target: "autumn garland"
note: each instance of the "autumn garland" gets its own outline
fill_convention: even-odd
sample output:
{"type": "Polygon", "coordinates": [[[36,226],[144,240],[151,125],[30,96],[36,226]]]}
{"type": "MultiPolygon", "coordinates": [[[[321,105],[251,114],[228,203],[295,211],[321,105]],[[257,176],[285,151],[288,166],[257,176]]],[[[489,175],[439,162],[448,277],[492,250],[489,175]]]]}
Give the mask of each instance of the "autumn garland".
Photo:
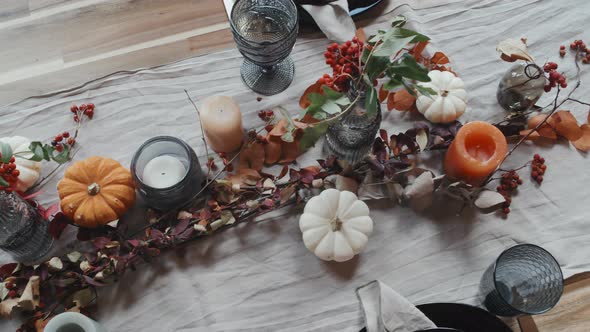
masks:
{"type": "MultiPolygon", "coordinates": [[[[324,88],[327,76],[306,91],[301,102],[307,111],[300,121],[290,119],[281,109],[260,112],[260,116],[266,124],[262,130],[250,132],[248,141],[239,154],[231,158],[222,155],[223,167],[206,184],[201,196],[183,209],[160,215],[149,213],[146,227],[131,237],[123,235],[115,228],[108,226],[95,231],[79,229],[78,239],[92,242],[93,249],[83,253],[73,252],[35,266],[12,263],[0,267],[0,315],[9,316],[16,307],[26,312],[26,320],[20,331],[40,331],[52,316],[63,311],[81,311],[85,313],[96,300],[96,288],[114,283],[129,269],[136,269],[139,263],[152,260],[164,250],[171,249],[181,252],[186,244],[194,240],[287,206],[305,201],[324,188],[358,189],[360,194],[375,198],[376,188],[382,188],[379,198],[390,197],[419,210],[427,208],[432,193],[439,192],[485,210],[501,208],[505,211],[509,196],[522,181],[513,170],[498,169],[499,179],[491,175],[487,182],[499,181],[500,200],[484,187],[476,187],[442,176],[435,176],[431,171],[417,167],[416,155],[421,152],[447,149],[462,124],[456,122],[445,125],[432,125],[421,121],[405,132],[390,136],[384,129],[380,131],[366,160],[357,165],[348,165],[333,158],[318,161],[320,165],[298,169],[285,165],[277,176],[261,172],[260,159],[272,164],[279,161],[290,163],[296,156],[291,148],[300,146],[304,137],[318,137],[318,123],[327,123],[328,117],[321,119],[326,109],[334,109],[329,101],[345,108],[353,102],[335,102],[344,96],[330,83],[339,82],[340,89],[346,89],[345,80],[353,78],[354,66],[334,67],[334,71],[343,73],[344,80],[329,75],[328,90],[324,88]],[[239,157],[239,171],[222,179],[221,175],[232,168],[232,162],[239,157]],[[266,135],[259,134],[264,130],[268,131],[266,135]]],[[[548,113],[527,119],[528,113],[510,115],[497,126],[507,132],[521,134],[521,139],[506,156],[506,158],[527,139],[542,137],[553,139],[562,136],[572,140],[578,149],[590,150],[588,125],[574,126],[570,115],[557,110],[563,103],[570,101],[585,104],[570,97],[579,85],[579,81],[564,100],[558,101],[561,85],[558,89],[554,102],[538,111],[549,109],[548,113]]],[[[419,86],[402,78],[401,89],[376,88],[369,76],[364,83],[374,101],[387,102],[388,108],[404,111],[415,109],[415,96],[419,86]]],[[[413,67],[412,61],[423,64],[420,68],[447,70],[448,58],[438,51],[432,58],[422,54],[427,41],[418,41],[407,52],[413,60],[406,56],[400,57],[398,65],[413,67]]],[[[539,155],[524,166],[530,165],[538,183],[540,170],[545,171],[544,161],[539,155]]],[[[57,236],[68,222],[58,213],[52,222],[52,230],[57,236]]],[[[213,158],[208,161],[209,172],[216,171],[217,166],[213,158]]],[[[369,51],[368,56],[385,40],[376,40],[369,51]]],[[[582,58],[580,50],[576,50],[576,67],[582,58]]],[[[352,47],[352,54],[361,55],[360,51],[352,47]]],[[[358,37],[354,42],[362,47],[358,37]]],[[[394,75],[389,79],[400,79],[394,75]]]]}

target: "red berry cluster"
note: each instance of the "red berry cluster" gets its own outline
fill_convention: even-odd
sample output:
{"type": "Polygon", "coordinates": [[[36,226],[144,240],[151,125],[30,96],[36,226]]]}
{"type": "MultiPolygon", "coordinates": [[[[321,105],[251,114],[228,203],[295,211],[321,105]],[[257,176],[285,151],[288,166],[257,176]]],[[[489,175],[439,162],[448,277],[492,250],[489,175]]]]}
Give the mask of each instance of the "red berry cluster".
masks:
{"type": "Polygon", "coordinates": [[[544,90],[546,92],[550,92],[552,88],[556,87],[559,83],[562,89],[567,87],[566,77],[562,74],[557,71],[558,65],[554,62],[548,62],[543,66],[544,71],[548,74],[549,84],[545,85],[544,90]]]}
{"type": "MultiPolygon", "coordinates": [[[[570,49],[580,53],[579,54],[582,56],[582,62],[586,64],[590,63],[590,53],[584,42],[581,40],[576,40],[570,44],[570,49]]],[[[562,53],[561,48],[560,50],[560,56],[562,53]]]]}
{"type": "Polygon", "coordinates": [[[506,200],[502,207],[503,208],[502,212],[506,215],[510,213],[511,198],[514,191],[523,183],[519,176],[515,170],[511,170],[504,173],[501,179],[500,184],[497,188],[497,191],[504,196],[505,200],[506,200]]]}
{"type": "Polygon", "coordinates": [[[233,164],[232,164],[230,159],[228,159],[227,155],[224,153],[218,153],[219,157],[222,159],[224,166],[224,170],[227,172],[232,172],[234,169],[233,164]]]}
{"type": "MultiPolygon", "coordinates": [[[[0,186],[0,190],[4,190],[8,192],[12,191],[15,186],[19,176],[21,172],[17,168],[15,162],[16,160],[14,156],[12,156],[9,161],[9,163],[0,163],[0,177],[6,181],[10,185],[7,187],[0,186]]],[[[2,157],[0,153],[0,158],[2,157]]]]}
{"type": "Polygon", "coordinates": [[[64,132],[64,133],[56,135],[52,141],[51,140],[51,144],[54,148],[55,146],[56,151],[61,152],[64,150],[64,146],[66,145],[70,147],[71,147],[75,144],[75,140],[72,136],[71,138],[69,132],[64,132]]]}
{"type": "Polygon", "coordinates": [[[545,164],[545,159],[536,153],[532,162],[531,173],[531,177],[540,185],[543,181],[543,175],[544,175],[547,168],[545,164]]]}
{"type": "Polygon", "coordinates": [[[5,288],[9,290],[8,295],[8,297],[13,298],[17,297],[18,293],[17,292],[16,285],[12,284],[14,283],[7,282],[5,285],[5,288]]]}
{"type": "Polygon", "coordinates": [[[95,106],[92,102],[88,104],[82,104],[79,106],[75,105],[75,104],[71,106],[70,111],[74,114],[73,118],[75,122],[79,123],[82,119],[84,115],[90,119],[92,119],[94,115],[95,106]]]}
{"type": "Polygon", "coordinates": [[[262,121],[267,122],[269,122],[273,120],[275,116],[274,111],[270,110],[261,110],[258,112],[258,116],[262,121]]]}
{"type": "Polygon", "coordinates": [[[327,74],[319,80],[324,80],[323,84],[330,86],[335,85],[342,90],[346,90],[348,86],[347,84],[351,77],[359,76],[360,70],[360,59],[364,44],[364,42],[355,37],[350,41],[340,44],[334,43],[328,46],[326,51],[324,54],[327,64],[332,67],[333,72],[332,76],[327,74]]]}

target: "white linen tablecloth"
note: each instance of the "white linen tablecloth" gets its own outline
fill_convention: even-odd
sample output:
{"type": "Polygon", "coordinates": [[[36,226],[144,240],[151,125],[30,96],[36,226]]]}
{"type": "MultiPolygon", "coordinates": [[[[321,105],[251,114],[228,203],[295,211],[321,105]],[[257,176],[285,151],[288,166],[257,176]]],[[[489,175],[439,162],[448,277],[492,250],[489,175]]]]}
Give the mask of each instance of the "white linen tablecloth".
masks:
{"type": "MultiPolygon", "coordinates": [[[[365,252],[348,263],[328,263],[320,261],[304,247],[298,225],[299,209],[284,209],[276,217],[242,225],[193,243],[182,260],[170,252],[126,275],[119,284],[100,290],[98,319],[110,331],[351,331],[358,331],[362,324],[362,314],[354,292],[355,288],[375,279],[381,280],[416,304],[430,302],[458,302],[478,304],[478,284],[483,271],[503,249],[518,243],[535,243],[551,251],[561,264],[566,277],[590,269],[590,211],[588,157],[564,142],[551,146],[523,146],[509,161],[509,166],[520,166],[535,153],[541,153],[547,161],[548,169],[543,185],[538,187],[527,180],[513,200],[512,212],[507,219],[466,210],[459,216],[454,206],[444,205],[437,213],[415,214],[412,210],[381,202],[370,204],[376,225],[365,252]]],[[[83,146],[76,159],[97,155],[110,156],[128,166],[134,153],[142,142],[156,135],[175,135],[189,142],[200,155],[204,154],[197,117],[183,91],[184,87],[200,101],[213,94],[232,95],[242,106],[246,128],[260,127],[256,111],[283,103],[294,115],[298,113],[297,101],[303,90],[329,68],[323,62],[323,51],[328,42],[319,34],[299,38],[292,55],[296,64],[296,77],[290,88],[279,95],[263,98],[261,102],[240,82],[239,69],[242,59],[236,48],[152,69],[114,75],[70,91],[26,100],[0,109],[0,132],[2,136],[21,135],[43,140],[72,125],[68,109],[72,103],[92,102],[97,105],[95,118],[83,130],[78,142],[83,146]]],[[[431,37],[433,50],[443,50],[451,59],[455,70],[465,81],[470,98],[468,111],[461,120],[497,121],[505,115],[494,97],[498,81],[510,65],[500,60],[495,48],[498,41],[508,37],[528,37],[531,52],[542,62],[548,59],[562,63],[567,77],[576,73],[570,56],[565,62],[558,57],[558,46],[588,36],[590,3],[585,0],[518,0],[421,1],[393,1],[372,12],[375,16],[360,22],[369,34],[386,27],[395,14],[405,14],[410,26],[431,37]]],[[[384,115],[384,125],[399,130],[408,129],[413,118],[395,111],[384,115]]],[[[41,200],[47,204],[56,202],[56,183],[59,176],[45,187],[41,200]]],[[[587,100],[590,77],[586,66],[582,66],[584,83],[575,96],[587,100]]],[[[587,117],[587,107],[567,105],[581,121],[587,117]]],[[[425,159],[426,166],[440,169],[440,155],[425,159]]],[[[0,330],[9,332],[17,323],[1,321],[0,330]]],[[[137,219],[143,208],[140,203],[135,209],[137,219]]],[[[7,262],[11,259],[2,252],[0,262],[7,262]]],[[[311,160],[318,155],[312,153],[302,159],[311,160]]]]}

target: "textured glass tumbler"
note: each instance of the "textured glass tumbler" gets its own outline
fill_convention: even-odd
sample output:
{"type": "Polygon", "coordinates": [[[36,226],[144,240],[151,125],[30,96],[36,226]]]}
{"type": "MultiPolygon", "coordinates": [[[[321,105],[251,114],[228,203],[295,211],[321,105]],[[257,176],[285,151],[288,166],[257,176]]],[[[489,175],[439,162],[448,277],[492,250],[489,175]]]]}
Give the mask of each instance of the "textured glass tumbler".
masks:
{"type": "Polygon", "coordinates": [[[358,93],[360,93],[360,97],[349,112],[334,124],[329,127],[326,136],[325,148],[327,153],[335,156],[339,159],[348,161],[349,163],[354,164],[362,160],[368,153],[371,149],[382,120],[381,109],[379,103],[377,105],[377,111],[371,115],[367,114],[365,107],[366,100],[364,92],[359,92],[352,86],[349,91],[348,96],[351,101],[355,99],[358,93]]]}
{"type": "Polygon", "coordinates": [[[245,59],[241,67],[241,77],[245,84],[255,92],[264,95],[274,95],[287,89],[294,77],[294,62],[289,56],[295,43],[298,32],[298,22],[297,9],[292,0],[238,0],[233,6],[230,17],[230,23],[233,36],[239,50],[245,59]]]}
{"type": "Polygon", "coordinates": [[[506,111],[513,112],[523,112],[531,108],[540,98],[544,92],[544,87],[547,82],[542,69],[535,64],[527,64],[521,63],[513,66],[505,73],[500,82],[497,91],[497,99],[499,103],[506,111]]]}
{"type": "Polygon", "coordinates": [[[517,316],[523,314],[535,315],[549,311],[557,304],[563,292],[563,276],[559,264],[551,254],[542,248],[531,244],[522,244],[510,248],[504,251],[490,267],[485,271],[480,285],[481,293],[484,297],[484,304],[490,312],[500,316],[517,316]]]}
{"type": "Polygon", "coordinates": [[[51,252],[53,244],[53,238],[48,232],[48,222],[42,218],[36,209],[18,195],[14,193],[8,193],[4,191],[0,191],[0,248],[12,255],[14,259],[20,262],[32,264],[40,261],[51,252]]]}
{"type": "Polygon", "coordinates": [[[164,211],[178,207],[193,198],[201,189],[201,183],[203,178],[203,174],[196,154],[192,148],[186,143],[178,138],[166,136],[159,136],[146,141],[139,149],[134,156],[131,165],[131,170],[138,192],[145,200],[149,206],[155,209],[164,211]],[[154,159],[163,156],[168,156],[176,159],[180,161],[186,170],[186,172],[180,181],[171,186],[163,188],[155,188],[148,185],[143,181],[144,170],[149,162],[154,159]]]}

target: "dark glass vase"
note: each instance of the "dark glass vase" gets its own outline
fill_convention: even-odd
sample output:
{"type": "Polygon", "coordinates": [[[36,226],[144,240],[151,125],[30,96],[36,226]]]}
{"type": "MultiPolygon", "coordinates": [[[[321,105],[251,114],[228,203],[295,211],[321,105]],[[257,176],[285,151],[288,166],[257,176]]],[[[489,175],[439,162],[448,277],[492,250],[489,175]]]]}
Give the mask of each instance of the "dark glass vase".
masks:
{"type": "Polygon", "coordinates": [[[40,215],[36,209],[29,204],[17,194],[0,191],[0,248],[12,255],[16,261],[31,264],[41,261],[48,255],[52,248],[53,244],[53,239],[48,232],[48,222],[40,215]]]}
{"type": "Polygon", "coordinates": [[[325,148],[330,155],[334,155],[339,159],[354,164],[360,161],[369,153],[382,120],[381,109],[379,103],[377,105],[377,111],[373,114],[368,114],[365,107],[366,99],[364,90],[359,91],[352,86],[348,93],[349,100],[355,100],[360,93],[358,100],[352,105],[352,109],[337,122],[329,127],[326,136],[325,148]]]}
{"type": "Polygon", "coordinates": [[[544,92],[544,87],[547,82],[542,69],[535,64],[520,63],[511,67],[503,76],[499,84],[497,92],[497,99],[499,103],[506,111],[513,112],[524,112],[531,108],[537,102],[544,92]]]}

